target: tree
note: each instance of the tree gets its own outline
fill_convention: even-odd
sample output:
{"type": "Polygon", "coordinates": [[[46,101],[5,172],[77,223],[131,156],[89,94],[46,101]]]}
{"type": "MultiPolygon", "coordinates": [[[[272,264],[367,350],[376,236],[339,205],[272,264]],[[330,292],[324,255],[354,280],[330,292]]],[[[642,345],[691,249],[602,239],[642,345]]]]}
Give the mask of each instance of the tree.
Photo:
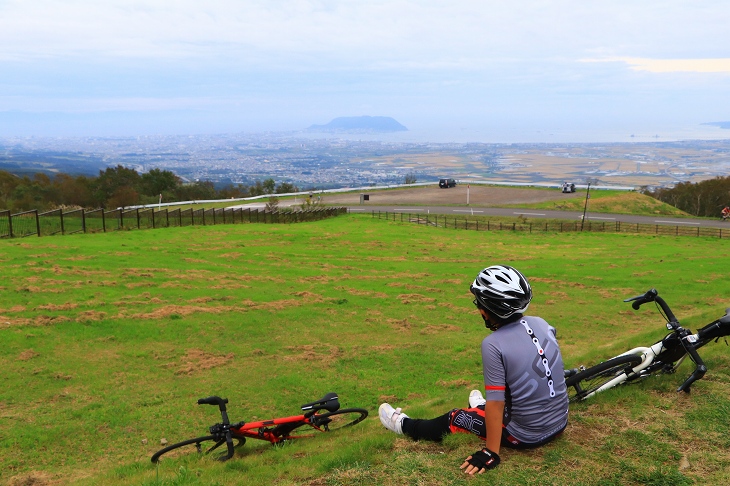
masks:
{"type": "Polygon", "coordinates": [[[718,217],[722,208],[730,204],[730,177],[716,177],[716,178],[703,181],[697,183],[687,182],[680,183],[671,188],[658,188],[653,191],[644,192],[661,201],[674,206],[692,215],[710,217],[718,217]]]}
{"type": "Polygon", "coordinates": [[[275,196],[270,196],[266,204],[265,209],[266,211],[273,212],[277,210],[279,205],[279,198],[275,196]]]}
{"type": "Polygon", "coordinates": [[[17,186],[20,184],[21,180],[20,178],[8,172],[0,170],[0,209],[10,209],[13,205],[13,195],[17,186]]]}
{"type": "Polygon", "coordinates": [[[212,182],[208,181],[198,181],[191,184],[184,184],[177,187],[175,191],[175,196],[178,201],[199,200],[217,199],[217,192],[212,182]]]}
{"type": "Polygon", "coordinates": [[[264,194],[273,194],[275,191],[276,184],[274,180],[275,179],[270,178],[265,180],[264,180],[263,184],[262,184],[264,192],[264,194]]]}
{"type": "Polygon", "coordinates": [[[60,173],[56,175],[53,180],[53,185],[55,192],[55,197],[54,204],[60,206],[75,206],[89,208],[94,206],[94,201],[92,193],[92,187],[95,181],[85,176],[81,176],[73,177],[69,175],[60,173]]]}
{"type": "Polygon", "coordinates": [[[122,186],[114,192],[114,194],[108,199],[108,207],[113,208],[123,208],[135,205],[139,202],[139,195],[131,186],[122,186]]]}
{"type": "Polygon", "coordinates": [[[234,185],[229,184],[218,191],[219,197],[225,199],[240,198],[249,197],[249,188],[241,184],[234,185]]]}
{"type": "MultiPolygon", "coordinates": [[[[114,168],[108,168],[104,171],[101,171],[94,185],[93,195],[96,202],[102,206],[108,203],[111,206],[116,206],[109,201],[121,188],[126,187],[133,190],[138,196],[139,192],[138,189],[141,182],[141,177],[135,170],[126,168],[120,165],[114,168]]],[[[126,194],[131,194],[131,191],[126,191],[126,194]]]]}
{"type": "Polygon", "coordinates": [[[417,179],[416,174],[412,173],[408,173],[410,174],[406,174],[405,179],[405,184],[412,184],[416,183],[417,179]]]}
{"type": "Polygon", "coordinates": [[[157,196],[164,193],[172,193],[182,181],[173,172],[156,168],[141,176],[140,193],[149,196],[157,196]]]}
{"type": "Polygon", "coordinates": [[[282,182],[276,187],[276,191],[274,191],[278,194],[283,194],[299,192],[299,188],[295,185],[291,183],[286,182],[282,182]]]}

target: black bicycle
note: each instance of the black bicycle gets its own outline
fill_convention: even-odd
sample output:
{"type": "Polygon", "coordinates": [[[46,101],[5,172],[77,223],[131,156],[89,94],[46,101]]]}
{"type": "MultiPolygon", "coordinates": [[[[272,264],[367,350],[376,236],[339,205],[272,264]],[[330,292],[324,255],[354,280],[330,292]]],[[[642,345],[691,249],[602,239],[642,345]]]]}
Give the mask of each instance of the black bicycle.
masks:
{"type": "Polygon", "coordinates": [[[670,333],[650,347],[637,347],[589,368],[581,367],[565,371],[566,383],[571,403],[582,400],[621,384],[635,382],[643,378],[660,373],[674,373],[688,355],[695,365],[694,371],[677,390],[689,393],[692,384],[703,377],[708,369],[696,350],[712,341],[716,342],[722,337],[730,335],[730,308],[726,309],[724,316],[706,325],[693,334],[690,330],[682,327],[665,301],[658,294],[657,290],[651,289],[644,294],[624,300],[624,302],[632,302],[632,306],[636,311],[645,303],[654,302],[667,322],[666,326],[670,333]]]}

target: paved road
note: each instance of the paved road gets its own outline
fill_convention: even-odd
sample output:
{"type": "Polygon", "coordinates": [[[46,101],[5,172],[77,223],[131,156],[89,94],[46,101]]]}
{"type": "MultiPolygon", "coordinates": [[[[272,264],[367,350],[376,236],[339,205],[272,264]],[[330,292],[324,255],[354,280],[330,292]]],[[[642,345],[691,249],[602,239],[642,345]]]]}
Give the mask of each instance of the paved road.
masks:
{"type": "MultiPolygon", "coordinates": [[[[522,215],[528,218],[580,220],[583,212],[503,208],[481,207],[470,208],[466,207],[382,206],[359,205],[347,207],[351,213],[376,211],[387,212],[394,212],[464,216],[493,216],[514,217],[522,215]]],[[[730,223],[718,220],[678,218],[659,216],[639,216],[633,215],[592,213],[588,212],[586,218],[590,221],[597,221],[650,224],[693,227],[713,227],[730,229],[730,223]]]]}

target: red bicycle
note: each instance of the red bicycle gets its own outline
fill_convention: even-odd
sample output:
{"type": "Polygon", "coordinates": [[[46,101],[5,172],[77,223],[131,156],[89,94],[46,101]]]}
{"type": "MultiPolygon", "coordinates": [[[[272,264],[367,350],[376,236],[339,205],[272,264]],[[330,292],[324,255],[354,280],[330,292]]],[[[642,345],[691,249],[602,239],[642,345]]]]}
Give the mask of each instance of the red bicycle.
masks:
{"type": "Polygon", "coordinates": [[[235,449],[245,444],[247,438],[262,440],[275,444],[296,438],[311,437],[311,435],[291,435],[295,430],[306,425],[319,432],[330,432],[357,424],[368,416],[368,411],[360,408],[341,409],[337,393],[329,393],[318,400],[300,406],[305,413],[301,415],[247,423],[242,421],[234,424],[229,423],[226,405],[229,399],[216,396],[198,399],[197,404],[218,405],[223,422],[215,424],[209,428],[209,435],[186,440],[166,447],[155,453],[151,458],[152,463],[157,463],[161,456],[172,451],[192,446],[200,454],[209,454],[225,443],[228,451],[221,455],[218,460],[225,461],[233,457],[235,449]]]}

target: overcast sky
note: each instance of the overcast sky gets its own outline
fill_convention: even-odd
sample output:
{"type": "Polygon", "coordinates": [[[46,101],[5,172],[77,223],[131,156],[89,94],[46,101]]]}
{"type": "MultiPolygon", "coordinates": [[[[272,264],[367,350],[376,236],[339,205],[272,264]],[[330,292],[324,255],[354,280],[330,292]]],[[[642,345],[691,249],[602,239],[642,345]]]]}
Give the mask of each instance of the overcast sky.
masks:
{"type": "Polygon", "coordinates": [[[301,129],[340,116],[375,115],[393,117],[416,133],[443,134],[456,133],[481,134],[584,130],[650,133],[730,119],[730,5],[727,1],[621,0],[508,0],[339,0],[0,0],[0,135],[89,135],[182,134],[301,129]]]}

